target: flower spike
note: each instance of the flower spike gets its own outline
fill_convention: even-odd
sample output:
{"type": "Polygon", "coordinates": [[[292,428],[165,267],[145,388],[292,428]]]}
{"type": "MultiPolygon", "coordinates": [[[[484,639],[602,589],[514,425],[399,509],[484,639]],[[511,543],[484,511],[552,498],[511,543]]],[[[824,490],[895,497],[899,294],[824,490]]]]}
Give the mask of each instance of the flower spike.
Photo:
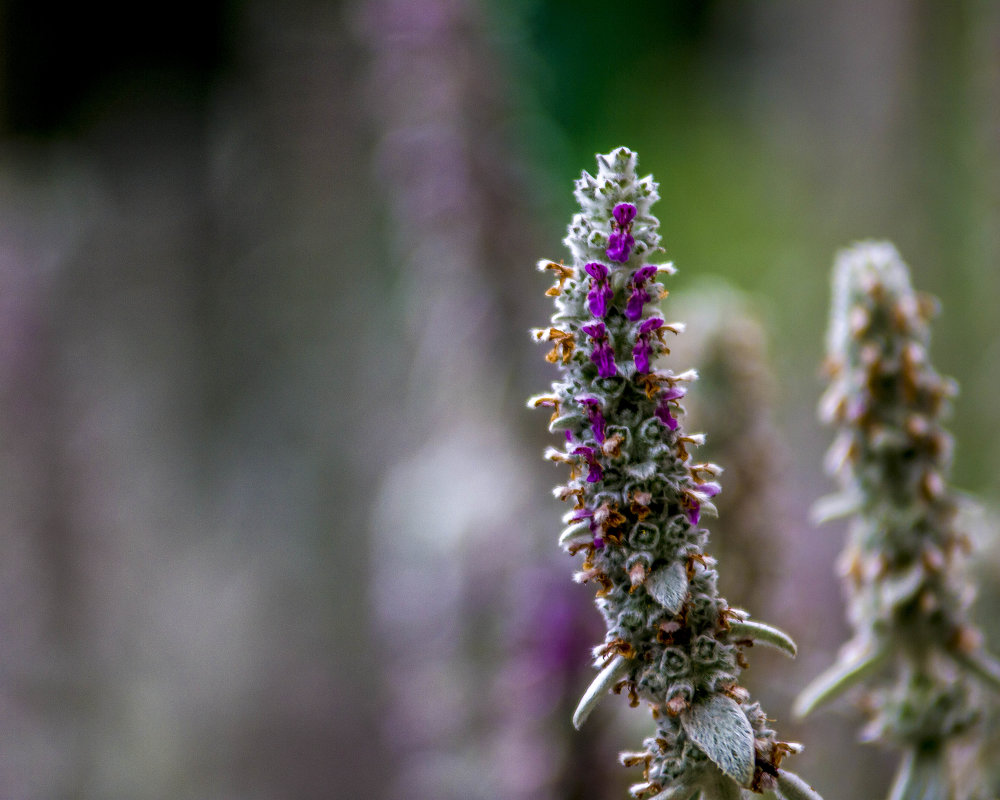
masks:
{"type": "Polygon", "coordinates": [[[688,455],[705,437],[682,431],[680,402],[697,373],[660,368],[657,363],[668,353],[663,334],[683,331],[681,323],[665,324],[656,304],[666,296],[658,278],[674,273],[672,266],[643,263],[658,247],[657,221],[649,212],[658,195],[652,177],[638,178],[634,153],[621,148],[599,157],[596,177],[584,173],[575,190],[583,212],[574,217],[565,240],[573,256],[572,273],[553,296],[556,312],[544,338],[560,346],[552,358],[562,374],[549,393],[534,398],[531,404],[556,410],[550,429],[566,433],[562,451],[551,447],[547,457],[572,469],[569,481],[555,491],[558,498],[575,500],[558,543],[570,553],[585,556],[575,580],[593,586],[608,632],[595,651],[599,673],[582,698],[572,721],[579,728],[600,699],[613,691],[627,695],[634,706],[642,699],[652,707],[656,730],[639,751],[623,754],[623,764],[643,768],[642,780],[631,788],[633,798],[746,800],[754,793],[769,791],[777,797],[818,798],[805,783],[781,767],[781,760],[799,746],[778,739],[763,711],[739,683],[746,648],[759,641],[794,656],[795,647],[788,635],[732,609],[718,593],[714,559],[704,553],[708,532],[697,526],[721,488],[716,479],[722,469],[688,455]]]}

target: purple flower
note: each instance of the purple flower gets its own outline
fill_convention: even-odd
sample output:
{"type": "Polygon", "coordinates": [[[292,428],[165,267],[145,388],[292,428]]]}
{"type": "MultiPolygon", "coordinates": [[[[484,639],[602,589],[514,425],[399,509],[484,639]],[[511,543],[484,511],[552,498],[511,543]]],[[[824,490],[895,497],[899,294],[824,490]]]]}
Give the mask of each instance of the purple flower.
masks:
{"type": "Polygon", "coordinates": [[[596,458],[595,450],[589,446],[581,445],[576,448],[571,452],[575,455],[582,455],[588,465],[588,469],[587,482],[592,483],[599,481],[603,478],[603,470],[596,458]]]}
{"type": "Polygon", "coordinates": [[[672,416],[671,409],[668,403],[662,402],[657,407],[654,414],[669,430],[676,430],[679,424],[677,420],[672,416]]]}
{"type": "Polygon", "coordinates": [[[657,273],[656,265],[648,265],[640,268],[634,273],[630,282],[631,294],[626,304],[625,315],[629,320],[636,321],[641,317],[643,309],[645,303],[650,301],[651,297],[644,287],[647,282],[657,273]]]}
{"type": "Polygon", "coordinates": [[[613,210],[614,221],[612,225],[613,231],[609,238],[609,242],[606,252],[607,257],[613,261],[623,263],[627,261],[635,244],[635,240],[631,234],[632,221],[636,215],[637,211],[634,205],[626,203],[619,203],[613,210]]]}
{"type": "Polygon", "coordinates": [[[598,399],[590,396],[577,397],[577,402],[584,407],[588,415],[593,433],[596,441],[601,445],[605,440],[605,426],[606,422],[600,408],[600,403],[598,399]]]}
{"type": "Polygon", "coordinates": [[[606,250],[606,255],[608,259],[620,263],[625,263],[630,256],[631,250],[635,243],[634,238],[630,233],[622,232],[614,232],[609,237],[609,244],[606,250]]]}
{"type": "Polygon", "coordinates": [[[669,430],[676,430],[679,423],[672,415],[671,410],[670,401],[684,396],[686,391],[676,386],[672,386],[660,395],[659,402],[654,414],[669,430]]]}
{"type": "Polygon", "coordinates": [[[697,525],[700,519],[701,502],[718,494],[722,490],[718,483],[708,482],[707,483],[697,484],[694,490],[685,491],[682,497],[682,506],[689,521],[692,525],[697,525]]]}
{"type": "Polygon", "coordinates": [[[605,543],[598,526],[594,519],[595,512],[582,507],[574,513],[570,518],[571,522],[579,521],[585,519],[590,519],[589,528],[594,535],[593,542],[595,549],[600,550],[604,548],[605,543]]]}
{"type": "Polygon", "coordinates": [[[677,386],[672,386],[660,395],[660,401],[657,405],[653,415],[671,430],[676,431],[678,423],[671,412],[670,401],[684,396],[687,392],[683,389],[677,386]]]}
{"type": "Polygon", "coordinates": [[[648,373],[650,369],[650,357],[653,353],[651,341],[651,334],[663,326],[664,322],[662,318],[651,318],[646,320],[641,324],[637,341],[633,349],[633,359],[638,373],[648,373]]]}
{"type": "Polygon", "coordinates": [[[613,299],[613,291],[608,279],[609,271],[606,266],[598,262],[591,262],[585,265],[584,269],[592,278],[590,291],[587,296],[588,306],[591,312],[595,317],[602,318],[606,315],[608,303],[613,299]]]}
{"type": "Polygon", "coordinates": [[[608,341],[606,329],[603,321],[590,325],[582,326],[581,330],[594,340],[595,345],[591,355],[591,360],[597,365],[599,377],[605,378],[617,376],[617,368],[614,358],[614,351],[608,341]]]}
{"type": "Polygon", "coordinates": [[[619,226],[623,228],[629,225],[634,219],[637,213],[637,209],[633,204],[627,203],[618,203],[613,210],[613,215],[619,226]]]}

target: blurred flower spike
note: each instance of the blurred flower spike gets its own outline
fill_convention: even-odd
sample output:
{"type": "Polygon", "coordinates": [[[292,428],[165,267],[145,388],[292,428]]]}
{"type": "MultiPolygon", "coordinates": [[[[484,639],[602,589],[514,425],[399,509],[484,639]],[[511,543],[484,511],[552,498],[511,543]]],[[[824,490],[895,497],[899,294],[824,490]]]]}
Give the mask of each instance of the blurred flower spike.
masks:
{"type": "MultiPolygon", "coordinates": [[[[801,693],[795,708],[801,716],[861,684],[869,691],[864,705],[872,718],[863,738],[891,742],[905,753],[890,796],[895,800],[954,797],[957,781],[948,773],[949,744],[975,724],[977,714],[969,695],[969,677],[1000,692],[1000,665],[980,649],[981,637],[967,617],[968,592],[964,591],[957,557],[968,543],[955,528],[957,497],[947,486],[953,440],[941,423],[957,386],[936,372],[929,361],[930,320],[936,309],[935,300],[912,289],[909,272],[895,248],[887,242],[864,242],[840,253],[834,268],[827,362],[831,382],[821,402],[820,417],[837,430],[827,466],[839,481],[841,492],[817,503],[817,522],[844,516],[851,517],[849,540],[841,561],[855,637],[842,649],[839,660],[801,693]]],[[[966,769],[961,782],[975,782],[966,769]]]]}
{"type": "Polygon", "coordinates": [[[596,177],[584,172],[575,187],[582,213],[575,214],[564,241],[573,256],[572,266],[561,266],[551,327],[534,332],[538,340],[567,342],[550,361],[559,362],[560,378],[549,393],[530,399],[529,406],[555,408],[549,428],[564,438],[563,450],[549,448],[549,459],[572,467],[567,484],[555,488],[556,497],[574,501],[559,542],[568,553],[584,557],[575,579],[597,586],[596,602],[608,628],[604,641],[595,648],[597,676],[579,703],[573,721],[579,728],[603,695],[624,692],[633,706],[643,700],[651,707],[656,729],[639,751],[621,754],[623,765],[642,768],[642,778],[630,791],[640,800],[740,800],[758,793],[780,800],[818,800],[818,795],[801,779],[781,767],[782,759],[800,746],[779,740],[760,706],[739,683],[745,648],[757,642],[794,655],[796,646],[786,634],[731,607],[718,594],[715,561],[704,552],[708,532],[697,527],[702,515],[715,513],[711,498],[720,491],[716,464],[692,463],[688,450],[705,440],[701,435],[685,435],[678,418],[684,414],[680,401],[697,373],[658,368],[658,360],[669,353],[664,337],[684,330],[680,323],[664,324],[657,304],[667,295],[657,276],[674,272],[672,266],[645,263],[659,249],[658,222],[649,212],[658,195],[653,178],[636,176],[636,155],[624,147],[599,157],[596,177]]]}

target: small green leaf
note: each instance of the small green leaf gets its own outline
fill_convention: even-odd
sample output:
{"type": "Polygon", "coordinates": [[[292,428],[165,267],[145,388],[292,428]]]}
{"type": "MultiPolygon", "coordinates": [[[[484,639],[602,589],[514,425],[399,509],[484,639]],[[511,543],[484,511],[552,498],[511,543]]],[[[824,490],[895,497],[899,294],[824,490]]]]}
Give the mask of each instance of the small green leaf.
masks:
{"type": "Polygon", "coordinates": [[[870,645],[865,647],[857,647],[852,651],[847,651],[840,660],[810,683],[800,694],[793,705],[793,713],[799,717],[804,717],[820,706],[834,699],[878,670],[888,658],[888,651],[884,648],[874,648],[870,645]]]}
{"type": "Polygon", "coordinates": [[[914,598],[925,583],[927,576],[922,565],[918,563],[908,569],[895,573],[891,573],[882,578],[878,586],[879,601],[884,609],[894,609],[906,604],[914,598]]]}
{"type": "Polygon", "coordinates": [[[570,413],[556,417],[549,424],[549,428],[550,432],[554,433],[583,426],[586,421],[582,415],[574,413],[570,413]]]}
{"type": "Polygon", "coordinates": [[[657,602],[673,615],[680,612],[688,593],[688,578],[684,566],[679,562],[675,562],[669,565],[658,567],[650,573],[645,582],[646,589],[657,602]]]}
{"type": "Polygon", "coordinates": [[[784,770],[778,770],[778,792],[784,800],[822,800],[822,797],[810,786],[802,779],[794,773],[784,770]]]}
{"type": "Polygon", "coordinates": [[[810,513],[811,522],[817,525],[852,515],[861,509],[864,499],[857,493],[837,493],[825,496],[814,503],[810,513]]]}
{"type": "Polygon", "coordinates": [[[747,717],[737,702],[724,694],[713,694],[694,703],[681,717],[682,728],[690,738],[722,772],[742,786],[749,787],[753,779],[755,766],[754,735],[747,717]]]}
{"type": "Polygon", "coordinates": [[[591,530],[589,520],[584,519],[573,523],[566,527],[560,536],[558,542],[559,546],[564,548],[576,544],[591,542],[593,541],[593,533],[591,530]]]}
{"type": "Polygon", "coordinates": [[[573,715],[573,726],[579,730],[599,700],[620,680],[627,674],[629,665],[627,660],[622,656],[617,656],[607,664],[590,685],[584,694],[573,715]]]}
{"type": "Polygon", "coordinates": [[[797,652],[797,646],[790,636],[779,629],[760,622],[745,620],[737,620],[729,622],[729,639],[735,641],[749,639],[756,643],[775,648],[794,658],[797,652]]]}

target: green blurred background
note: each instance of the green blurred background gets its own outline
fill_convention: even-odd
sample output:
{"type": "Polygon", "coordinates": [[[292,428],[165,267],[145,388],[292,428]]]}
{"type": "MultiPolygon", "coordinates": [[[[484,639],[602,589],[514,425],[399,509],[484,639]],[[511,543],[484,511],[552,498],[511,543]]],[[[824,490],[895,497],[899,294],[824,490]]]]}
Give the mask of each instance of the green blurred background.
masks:
{"type": "MultiPolygon", "coordinates": [[[[988,2],[635,0],[631,3],[423,0],[205,2],[119,12],[109,6],[0,2],[0,327],[0,730],[0,797],[35,798],[562,798],[623,797],[629,776],[614,764],[616,750],[636,747],[647,728],[645,713],[600,709],[586,733],[572,733],[567,708],[588,682],[587,648],[602,636],[587,590],[570,584],[571,560],[555,552],[561,509],[548,492],[558,476],[538,458],[548,440],[542,416],[523,408],[554,376],[525,333],[550,313],[535,260],[566,257],[560,239],[573,210],[572,181],[600,153],[627,144],[660,182],[663,247],[679,270],[664,310],[698,337],[706,280],[725,281],[765,342],[774,453],[775,526],[766,543],[721,541],[723,586],[750,592],[755,612],[796,635],[802,654],[794,665],[757,652],[747,678],[785,734],[808,745],[797,766],[830,800],[884,796],[895,756],[854,742],[860,717],[846,706],[801,724],[790,720],[789,701],[847,636],[833,564],[843,529],[811,527],[807,508],[831,487],[820,466],[828,434],[815,422],[831,260],[837,249],[870,236],[894,240],[919,286],[943,301],[931,351],[937,368],[961,383],[952,426],[957,442],[954,484],[979,496],[987,510],[970,523],[985,576],[1000,573],[992,511],[1000,494],[996,399],[1000,386],[1000,6],[988,2]]],[[[985,581],[980,609],[989,638],[1000,643],[995,580],[985,581]]]]}

